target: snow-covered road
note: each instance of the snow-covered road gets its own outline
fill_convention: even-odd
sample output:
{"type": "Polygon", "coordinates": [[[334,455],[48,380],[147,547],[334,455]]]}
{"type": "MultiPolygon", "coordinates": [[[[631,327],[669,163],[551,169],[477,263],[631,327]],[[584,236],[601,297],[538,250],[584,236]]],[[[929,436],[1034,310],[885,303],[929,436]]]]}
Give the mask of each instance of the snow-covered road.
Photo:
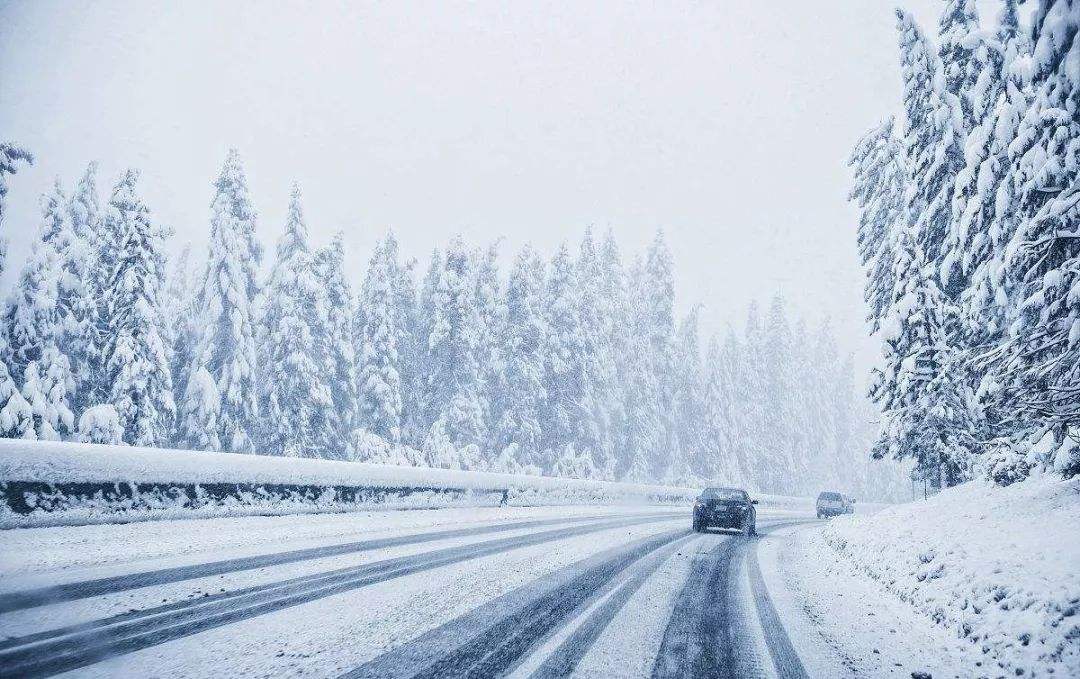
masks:
{"type": "Polygon", "coordinates": [[[835,670],[851,675],[837,650],[824,647],[787,587],[765,546],[817,522],[803,516],[764,511],[759,516],[760,539],[725,533],[693,534],[687,509],[593,507],[468,509],[291,517],[243,518],[7,531],[0,534],[0,676],[184,676],[455,677],[459,676],[582,677],[802,677],[835,670]]]}

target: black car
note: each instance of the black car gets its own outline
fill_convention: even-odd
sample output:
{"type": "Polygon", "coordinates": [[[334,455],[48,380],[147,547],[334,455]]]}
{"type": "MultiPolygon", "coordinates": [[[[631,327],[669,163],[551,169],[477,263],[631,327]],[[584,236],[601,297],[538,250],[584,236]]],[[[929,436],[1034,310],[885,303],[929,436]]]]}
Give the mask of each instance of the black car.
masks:
{"type": "Polygon", "coordinates": [[[747,535],[756,535],[756,500],[751,500],[745,490],[733,488],[706,488],[697,499],[694,506],[693,527],[694,532],[702,532],[713,527],[739,530],[747,535]]]}

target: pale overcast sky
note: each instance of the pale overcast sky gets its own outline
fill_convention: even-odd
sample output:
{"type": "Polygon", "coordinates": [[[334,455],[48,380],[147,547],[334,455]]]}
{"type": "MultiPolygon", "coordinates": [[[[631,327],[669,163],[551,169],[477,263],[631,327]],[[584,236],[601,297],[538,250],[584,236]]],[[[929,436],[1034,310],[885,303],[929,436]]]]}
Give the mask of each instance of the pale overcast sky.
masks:
{"type": "MultiPolygon", "coordinates": [[[[357,278],[375,238],[393,226],[407,254],[423,259],[455,232],[480,245],[503,236],[506,259],[527,240],[549,254],[562,240],[577,241],[586,225],[614,229],[627,254],[645,246],[658,226],[665,229],[676,261],[680,307],[703,302],[706,325],[720,330],[729,317],[741,322],[751,297],[765,304],[777,288],[811,322],[830,314],[845,346],[858,352],[863,367],[876,355],[876,343],[865,338],[853,210],[847,203],[847,152],[863,131],[898,108],[900,89],[893,6],[886,2],[519,2],[207,2],[0,0],[0,137],[29,147],[38,161],[14,177],[5,229],[11,242],[8,282],[39,223],[39,196],[58,175],[70,189],[90,160],[98,160],[103,201],[123,167],[142,169],[142,193],[157,218],[197,246],[206,243],[212,182],[230,145],[242,151],[264,242],[269,248],[282,230],[290,182],[302,183],[308,226],[317,245],[343,229],[357,278]]],[[[941,3],[935,0],[902,1],[932,33],[941,3]]],[[[997,15],[995,1],[979,2],[985,21],[997,15]]]]}

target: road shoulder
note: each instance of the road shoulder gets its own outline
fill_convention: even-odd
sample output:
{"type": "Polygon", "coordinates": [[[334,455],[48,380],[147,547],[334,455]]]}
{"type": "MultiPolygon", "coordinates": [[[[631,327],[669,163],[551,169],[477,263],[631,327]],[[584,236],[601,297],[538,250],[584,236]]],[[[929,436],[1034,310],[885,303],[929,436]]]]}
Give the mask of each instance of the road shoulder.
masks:
{"type": "Polygon", "coordinates": [[[857,573],[844,562],[820,560],[804,541],[811,531],[821,530],[819,525],[790,528],[772,533],[758,542],[758,560],[762,575],[779,616],[809,676],[850,677],[911,677],[913,672],[929,672],[935,677],[970,677],[977,661],[971,650],[941,629],[929,624],[908,606],[889,596],[875,583],[857,573]]]}

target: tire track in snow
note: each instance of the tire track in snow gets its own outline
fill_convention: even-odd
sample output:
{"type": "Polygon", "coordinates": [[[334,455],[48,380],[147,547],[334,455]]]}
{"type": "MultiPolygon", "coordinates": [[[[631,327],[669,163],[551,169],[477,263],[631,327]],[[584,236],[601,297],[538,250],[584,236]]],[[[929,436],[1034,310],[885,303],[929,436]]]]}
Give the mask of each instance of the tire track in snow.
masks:
{"type": "Polygon", "coordinates": [[[483,678],[503,675],[513,669],[526,655],[549,635],[609,588],[618,574],[648,555],[690,535],[688,529],[671,532],[606,551],[527,584],[401,646],[386,653],[343,675],[341,679],[385,679],[463,677],[483,678]]]}
{"type": "Polygon", "coordinates": [[[651,674],[654,679],[683,678],[689,677],[736,678],[729,612],[734,603],[731,594],[735,562],[734,557],[741,542],[736,536],[726,535],[716,546],[695,560],[684,586],[678,596],[651,674]]]}
{"type": "MultiPolygon", "coordinates": [[[[51,604],[77,600],[151,586],[167,584],[192,579],[367,551],[461,537],[477,536],[507,531],[561,524],[574,524],[611,518],[611,516],[596,516],[533,520],[372,539],[219,561],[88,580],[0,594],[0,614],[51,604]]],[[[637,515],[643,518],[665,516],[658,513],[637,515]]],[[[11,646],[10,641],[0,642],[0,649],[11,646]]]]}
{"type": "Polygon", "coordinates": [[[753,596],[767,645],[777,674],[780,679],[809,679],[805,669],[786,631],[768,594],[768,590],[760,569],[757,557],[757,545],[755,544],[748,557],[748,569],[753,596]]]}
{"type": "Polygon", "coordinates": [[[631,573],[621,582],[617,584],[614,592],[591,612],[577,628],[557,647],[531,675],[529,679],[552,679],[571,676],[578,664],[612,620],[652,574],[662,565],[673,552],[694,536],[689,535],[670,544],[643,559],[629,569],[631,573]]]}
{"type": "Polygon", "coordinates": [[[616,528],[671,520],[671,515],[660,517],[637,517],[592,523],[581,526],[551,530],[444,549],[357,566],[172,604],[46,633],[13,640],[9,647],[0,652],[0,675],[27,677],[46,676],[85,666],[113,656],[131,652],[227,624],[418,572],[515,549],[616,528]]]}
{"type": "MultiPolygon", "coordinates": [[[[751,668],[741,667],[739,656],[756,645],[740,614],[739,567],[748,550],[753,555],[760,537],[750,538],[739,535],[729,535],[722,542],[696,561],[678,598],[653,668],[652,679],[684,678],[739,679],[751,668]]],[[[769,598],[764,582],[757,570],[757,582],[751,573],[751,592],[765,635],[766,646],[776,668],[793,673],[779,675],[784,679],[804,679],[806,675],[769,598]]],[[[768,525],[763,535],[773,530],[806,521],[783,521],[768,525]]],[[[755,557],[750,567],[757,566],[755,557]]]]}

